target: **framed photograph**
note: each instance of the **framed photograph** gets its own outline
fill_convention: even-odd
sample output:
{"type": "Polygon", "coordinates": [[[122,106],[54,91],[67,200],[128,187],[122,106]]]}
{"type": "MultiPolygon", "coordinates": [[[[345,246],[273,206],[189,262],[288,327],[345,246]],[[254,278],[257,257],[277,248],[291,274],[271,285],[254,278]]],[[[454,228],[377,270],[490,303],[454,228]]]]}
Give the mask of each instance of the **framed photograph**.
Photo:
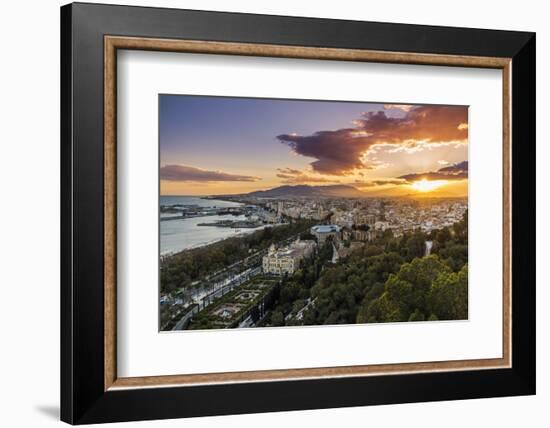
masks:
{"type": "Polygon", "coordinates": [[[72,424],[108,422],[535,394],[535,33],[88,4],[75,4],[61,7],[61,163],[62,169],[61,418],[72,424]]]}

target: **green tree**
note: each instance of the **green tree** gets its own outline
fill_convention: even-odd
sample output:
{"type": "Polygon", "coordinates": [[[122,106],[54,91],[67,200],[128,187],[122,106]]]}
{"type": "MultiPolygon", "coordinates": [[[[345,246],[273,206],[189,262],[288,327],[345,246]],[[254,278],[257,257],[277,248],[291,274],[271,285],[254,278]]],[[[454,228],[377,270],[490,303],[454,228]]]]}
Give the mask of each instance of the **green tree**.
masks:
{"type": "Polygon", "coordinates": [[[362,321],[371,322],[408,321],[412,315],[414,319],[425,318],[430,315],[429,299],[432,283],[441,273],[451,273],[449,267],[440,261],[436,254],[421,258],[416,258],[412,262],[403,264],[397,273],[391,274],[385,284],[383,294],[377,299],[368,305],[366,309],[360,310],[362,321]]]}
{"type": "Polygon", "coordinates": [[[408,320],[409,321],[423,321],[425,320],[425,316],[424,315],[420,310],[416,309],[410,316],[408,320]]]}
{"type": "Polygon", "coordinates": [[[468,248],[467,244],[451,243],[438,251],[438,253],[440,256],[453,271],[457,272],[467,263],[468,259],[468,248]]]}
{"type": "Polygon", "coordinates": [[[304,324],[324,324],[355,323],[357,319],[366,317],[366,313],[359,315],[360,309],[368,304],[372,299],[380,296],[384,283],[392,272],[396,272],[404,261],[398,253],[382,253],[368,257],[364,256],[370,253],[367,248],[353,252],[344,263],[327,268],[317,283],[311,290],[311,295],[316,304],[305,313],[304,324]]]}
{"type": "Polygon", "coordinates": [[[457,222],[453,225],[453,229],[455,238],[458,242],[463,244],[468,242],[468,211],[467,209],[461,221],[457,222]]]}
{"type": "Polygon", "coordinates": [[[467,319],[468,315],[468,266],[466,263],[458,273],[450,272],[441,272],[433,282],[430,293],[429,300],[430,311],[441,320],[448,320],[467,319]]]}
{"type": "Polygon", "coordinates": [[[416,232],[409,235],[405,235],[402,240],[402,244],[401,246],[402,250],[401,252],[403,256],[406,260],[410,261],[418,257],[423,257],[425,253],[425,247],[426,235],[421,232],[416,232]]]}
{"type": "Polygon", "coordinates": [[[450,240],[451,240],[452,236],[450,231],[449,228],[445,227],[437,232],[435,236],[435,241],[438,247],[444,247],[446,243],[450,240]]]}
{"type": "Polygon", "coordinates": [[[284,326],[284,316],[282,312],[278,311],[274,311],[271,315],[271,324],[274,326],[284,326]]]}

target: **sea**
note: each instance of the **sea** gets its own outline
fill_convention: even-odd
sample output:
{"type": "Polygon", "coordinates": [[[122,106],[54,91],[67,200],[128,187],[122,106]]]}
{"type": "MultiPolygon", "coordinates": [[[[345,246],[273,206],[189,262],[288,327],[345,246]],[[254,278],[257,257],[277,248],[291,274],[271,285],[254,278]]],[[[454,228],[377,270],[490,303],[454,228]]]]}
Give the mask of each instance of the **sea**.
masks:
{"type": "MultiPolygon", "coordinates": [[[[220,215],[208,216],[173,220],[160,222],[160,251],[161,255],[166,255],[188,249],[198,247],[231,237],[245,235],[263,228],[264,227],[238,229],[218,227],[198,226],[199,223],[209,222],[209,223],[221,220],[244,220],[246,216],[220,215]]],[[[236,202],[211,199],[205,199],[194,196],[160,196],[160,205],[172,205],[176,204],[189,205],[196,205],[202,207],[236,207],[244,205],[236,202]]],[[[174,214],[165,213],[161,213],[161,217],[165,217],[174,216],[174,214]]]]}

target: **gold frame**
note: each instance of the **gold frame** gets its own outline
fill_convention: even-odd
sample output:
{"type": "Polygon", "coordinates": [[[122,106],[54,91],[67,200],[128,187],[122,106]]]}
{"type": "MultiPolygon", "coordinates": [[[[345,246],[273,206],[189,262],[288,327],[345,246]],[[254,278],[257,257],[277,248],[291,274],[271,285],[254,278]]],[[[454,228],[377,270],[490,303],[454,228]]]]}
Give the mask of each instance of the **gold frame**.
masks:
{"type": "Polygon", "coordinates": [[[506,368],[511,367],[511,208],[511,185],[512,181],[511,158],[511,59],[507,58],[389,52],[361,50],[220,42],[105,36],[104,41],[104,390],[134,388],[265,381],[316,378],[352,377],[373,375],[506,368]],[[121,378],[117,377],[116,358],[116,131],[116,53],[119,49],[272,57],[389,63],[470,67],[501,69],[503,74],[503,326],[503,358],[392,364],[234,372],[121,378]]]}

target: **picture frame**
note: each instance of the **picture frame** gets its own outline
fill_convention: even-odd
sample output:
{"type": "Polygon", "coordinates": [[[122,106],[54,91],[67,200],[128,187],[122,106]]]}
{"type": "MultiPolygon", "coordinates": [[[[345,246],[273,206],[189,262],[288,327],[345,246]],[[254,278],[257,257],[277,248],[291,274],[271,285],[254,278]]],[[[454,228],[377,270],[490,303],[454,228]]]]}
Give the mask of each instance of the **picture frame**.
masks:
{"type": "Polygon", "coordinates": [[[75,3],[61,7],[61,420],[77,424],[355,406],[535,394],[535,37],[534,33],[213,12],[75,3]],[[166,376],[122,377],[117,376],[117,148],[117,55],[118,50],[130,50],[379,63],[502,69],[503,179],[503,320],[502,325],[503,349],[502,358],[374,365],[265,370],[166,376]]]}

